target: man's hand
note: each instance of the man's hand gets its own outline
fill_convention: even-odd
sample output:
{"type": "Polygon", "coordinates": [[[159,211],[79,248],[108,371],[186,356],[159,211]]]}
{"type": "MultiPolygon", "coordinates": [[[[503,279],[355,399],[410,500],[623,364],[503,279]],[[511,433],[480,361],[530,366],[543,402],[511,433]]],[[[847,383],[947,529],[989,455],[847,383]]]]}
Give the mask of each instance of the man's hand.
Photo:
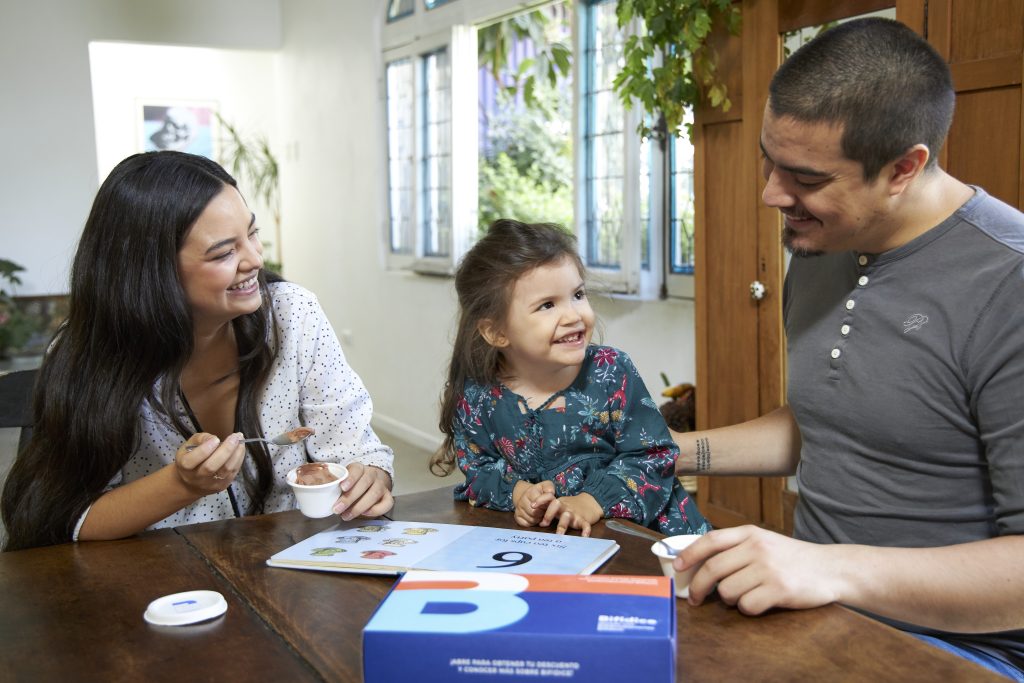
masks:
{"type": "Polygon", "coordinates": [[[700,605],[716,586],[720,597],[725,603],[736,606],[744,614],[757,615],[775,607],[798,609],[816,607],[837,601],[839,594],[835,572],[830,571],[827,565],[828,547],[801,541],[749,525],[712,531],[682,551],[673,563],[677,571],[704,562],[690,582],[689,601],[692,605],[700,605]]]}

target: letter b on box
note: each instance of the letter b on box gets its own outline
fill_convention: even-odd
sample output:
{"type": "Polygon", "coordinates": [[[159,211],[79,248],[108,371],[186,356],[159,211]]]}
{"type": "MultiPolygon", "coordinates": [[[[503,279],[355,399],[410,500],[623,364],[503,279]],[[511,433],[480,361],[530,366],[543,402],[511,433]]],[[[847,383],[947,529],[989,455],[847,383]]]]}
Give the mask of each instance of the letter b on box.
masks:
{"type": "Polygon", "coordinates": [[[470,633],[496,629],[516,622],[525,617],[529,610],[528,603],[517,595],[528,587],[528,582],[521,576],[505,574],[467,574],[463,577],[447,572],[444,580],[431,580],[429,573],[416,572],[414,577],[407,576],[401,590],[395,590],[381,606],[373,618],[374,628],[385,631],[391,630],[418,633],[470,633]]]}

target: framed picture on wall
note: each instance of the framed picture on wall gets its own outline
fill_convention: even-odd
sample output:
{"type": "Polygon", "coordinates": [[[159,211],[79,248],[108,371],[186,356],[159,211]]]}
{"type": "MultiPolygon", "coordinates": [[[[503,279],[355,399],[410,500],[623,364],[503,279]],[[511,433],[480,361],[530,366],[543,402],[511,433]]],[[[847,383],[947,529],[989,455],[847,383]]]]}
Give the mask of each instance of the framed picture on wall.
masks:
{"type": "Polygon", "coordinates": [[[205,156],[216,161],[218,152],[217,105],[211,102],[167,102],[163,103],[139,103],[140,127],[139,151],[175,150],[205,156]]]}

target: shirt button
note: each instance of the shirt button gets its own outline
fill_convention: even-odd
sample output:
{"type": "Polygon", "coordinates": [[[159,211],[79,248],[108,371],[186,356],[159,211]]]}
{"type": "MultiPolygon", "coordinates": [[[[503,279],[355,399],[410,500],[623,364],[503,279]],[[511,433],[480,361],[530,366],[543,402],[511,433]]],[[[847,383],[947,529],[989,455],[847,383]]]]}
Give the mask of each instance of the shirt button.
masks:
{"type": "Polygon", "coordinates": [[[852,310],[855,306],[855,301],[851,299],[846,302],[845,306],[847,310],[852,310]]]}
{"type": "Polygon", "coordinates": [[[863,255],[859,255],[861,256],[858,256],[858,264],[862,266],[866,265],[868,261],[867,257],[863,255]]]}
{"type": "Polygon", "coordinates": [[[832,349],[831,354],[830,354],[833,359],[837,359],[840,357],[841,353],[840,349],[836,348],[832,349]]]}
{"type": "Polygon", "coordinates": [[[848,335],[850,331],[850,326],[847,324],[845,324],[841,326],[841,333],[844,337],[848,335]]]}
{"type": "Polygon", "coordinates": [[[860,276],[858,280],[858,284],[861,286],[865,286],[869,281],[869,278],[866,276],[860,276]]]}

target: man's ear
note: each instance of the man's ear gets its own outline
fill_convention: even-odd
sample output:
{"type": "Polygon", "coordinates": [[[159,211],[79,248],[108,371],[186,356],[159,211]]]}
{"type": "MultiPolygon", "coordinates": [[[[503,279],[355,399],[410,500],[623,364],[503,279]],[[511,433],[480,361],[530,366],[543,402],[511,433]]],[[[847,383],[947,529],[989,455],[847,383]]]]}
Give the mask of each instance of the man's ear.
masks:
{"type": "Polygon", "coordinates": [[[905,152],[890,165],[889,186],[889,192],[891,196],[899,195],[906,189],[910,182],[923,173],[930,156],[930,152],[927,146],[923,144],[916,144],[905,152]]]}
{"type": "Polygon", "coordinates": [[[508,345],[509,342],[498,326],[490,319],[482,319],[477,326],[477,330],[488,344],[496,348],[502,348],[508,345]]]}

